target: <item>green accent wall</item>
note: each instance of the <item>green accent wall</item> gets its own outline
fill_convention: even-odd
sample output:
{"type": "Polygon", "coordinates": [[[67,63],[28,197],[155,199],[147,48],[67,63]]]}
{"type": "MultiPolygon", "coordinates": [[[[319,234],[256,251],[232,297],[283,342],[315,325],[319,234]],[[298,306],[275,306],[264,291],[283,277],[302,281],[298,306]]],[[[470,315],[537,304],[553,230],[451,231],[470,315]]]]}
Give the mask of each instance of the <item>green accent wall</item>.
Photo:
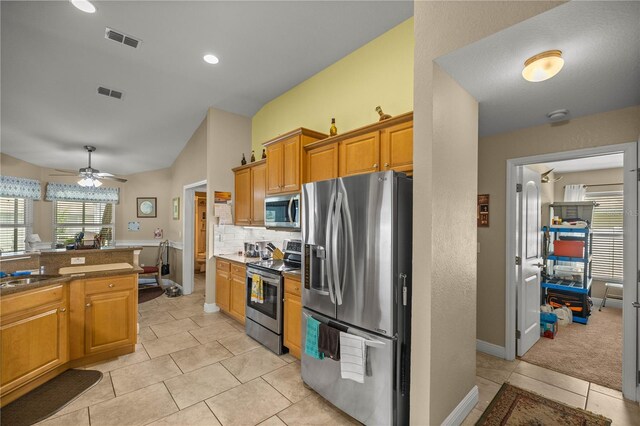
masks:
{"type": "Polygon", "coordinates": [[[279,135],[300,127],[304,127],[329,134],[331,118],[335,118],[339,134],[378,121],[378,115],[374,108],[380,104],[384,112],[394,116],[413,110],[413,83],[414,29],[413,18],[410,18],[331,65],[263,106],[252,118],[252,146],[258,159],[262,151],[262,143],[279,135]]]}

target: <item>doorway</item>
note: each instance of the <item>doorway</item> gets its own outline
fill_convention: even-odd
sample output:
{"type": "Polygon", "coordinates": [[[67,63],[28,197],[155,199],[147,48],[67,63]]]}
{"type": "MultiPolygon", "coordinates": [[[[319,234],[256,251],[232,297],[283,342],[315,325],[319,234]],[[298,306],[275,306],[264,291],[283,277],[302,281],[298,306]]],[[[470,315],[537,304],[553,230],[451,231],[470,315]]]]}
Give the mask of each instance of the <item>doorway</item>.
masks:
{"type": "MultiPolygon", "coordinates": [[[[183,293],[186,295],[194,292],[196,278],[203,287],[206,280],[206,267],[198,277],[196,277],[195,271],[198,260],[197,256],[200,245],[204,244],[204,258],[206,264],[206,221],[196,220],[202,217],[202,212],[198,215],[197,201],[200,197],[196,194],[202,194],[206,197],[207,189],[207,181],[201,181],[184,186],[183,193],[183,223],[182,280],[183,293]]],[[[206,199],[204,200],[205,217],[206,219],[206,199]]]]}
{"type": "MultiPolygon", "coordinates": [[[[605,356],[621,357],[621,364],[617,368],[624,397],[637,401],[639,395],[637,382],[638,326],[637,311],[632,304],[638,297],[638,201],[637,144],[633,143],[507,160],[507,232],[506,341],[506,358],[512,360],[518,355],[525,361],[538,360],[543,367],[559,370],[548,365],[549,359],[544,359],[544,350],[557,352],[549,355],[566,362],[571,358],[562,354],[580,357],[572,349],[569,337],[580,339],[579,335],[592,336],[583,359],[590,361],[597,355],[593,349],[599,349],[605,356]],[[557,239],[553,232],[543,234],[543,225],[552,230],[554,214],[549,205],[557,201],[564,201],[562,177],[567,185],[574,184],[569,177],[578,173],[567,173],[566,164],[593,163],[599,158],[617,159],[618,181],[600,183],[593,181],[583,197],[583,202],[622,203],[623,224],[613,250],[603,250],[602,241],[586,246],[597,249],[598,262],[570,262],[564,257],[558,258],[545,251],[545,242],[557,239]],[[591,316],[585,311],[577,312],[578,306],[573,304],[575,317],[578,323],[559,328],[556,342],[540,337],[540,307],[558,302],[548,297],[556,290],[568,290],[561,285],[585,279],[579,285],[584,286],[583,301],[594,301],[591,316]],[[622,284],[624,297],[620,300],[609,298],[603,310],[599,311],[606,283],[622,284]],[[593,334],[599,327],[613,334],[619,328],[622,339],[618,347],[607,347],[606,331],[593,334]],[[523,215],[519,209],[534,205],[538,214],[523,215]],[[528,184],[534,191],[519,191],[518,185],[528,184]],[[552,168],[566,171],[561,173],[554,171],[547,173],[552,168]],[[529,285],[542,278],[539,285],[529,285]],[[541,226],[531,225],[539,220],[541,226]],[[549,190],[555,183],[556,189],[549,190]],[[527,248],[527,242],[534,244],[527,248]]],[[[583,377],[588,371],[586,362],[582,372],[561,371],[585,380],[597,382],[597,377],[583,377]]],[[[572,244],[578,244],[580,239],[565,233],[557,233],[572,244]]],[[[593,371],[606,376],[606,372],[597,369],[597,364],[593,371]]],[[[589,220],[591,229],[599,224],[589,220]]],[[[581,252],[588,257],[589,253],[581,252]]]]}

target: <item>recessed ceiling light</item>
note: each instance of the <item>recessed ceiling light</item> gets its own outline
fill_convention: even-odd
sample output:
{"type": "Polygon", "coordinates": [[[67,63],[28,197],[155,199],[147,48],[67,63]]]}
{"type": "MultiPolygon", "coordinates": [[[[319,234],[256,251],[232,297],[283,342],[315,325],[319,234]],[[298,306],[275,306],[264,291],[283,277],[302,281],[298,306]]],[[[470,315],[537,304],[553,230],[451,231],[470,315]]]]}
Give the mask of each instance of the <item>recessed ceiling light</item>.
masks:
{"type": "Polygon", "coordinates": [[[203,58],[205,62],[209,63],[210,64],[218,64],[219,62],[219,60],[215,55],[211,54],[205,54],[203,58]]]}
{"type": "Polygon", "coordinates": [[[525,80],[532,82],[540,82],[551,78],[557,74],[562,68],[564,64],[561,50],[550,50],[538,54],[526,60],[524,64],[522,75],[525,80]]]}
{"type": "Polygon", "coordinates": [[[96,8],[92,3],[87,0],[70,0],[73,5],[78,9],[86,13],[94,13],[96,12],[96,8]]]}

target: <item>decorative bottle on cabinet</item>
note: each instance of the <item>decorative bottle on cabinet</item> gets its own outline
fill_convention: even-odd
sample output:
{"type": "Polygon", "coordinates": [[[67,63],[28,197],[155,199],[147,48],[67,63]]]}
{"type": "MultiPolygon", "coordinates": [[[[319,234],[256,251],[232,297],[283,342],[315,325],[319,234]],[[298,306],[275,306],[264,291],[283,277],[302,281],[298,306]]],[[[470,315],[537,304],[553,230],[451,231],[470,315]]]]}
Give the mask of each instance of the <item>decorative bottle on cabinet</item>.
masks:
{"type": "Polygon", "coordinates": [[[380,116],[379,121],[382,121],[391,118],[391,115],[387,114],[386,114],[382,111],[381,106],[377,106],[376,109],[379,115],[380,116]]]}
{"type": "Polygon", "coordinates": [[[246,161],[244,153],[242,154],[241,165],[246,165],[247,163],[247,161],[246,161]]]}
{"type": "Polygon", "coordinates": [[[334,136],[337,135],[337,128],[335,124],[335,118],[332,118],[331,121],[331,125],[329,133],[330,133],[330,136],[334,136]]]}
{"type": "Polygon", "coordinates": [[[254,152],[252,149],[251,160],[250,158],[251,162],[255,162],[256,161],[254,152]]]}
{"type": "Polygon", "coordinates": [[[261,158],[264,159],[268,158],[267,157],[266,153],[266,149],[264,147],[263,149],[261,158]]]}

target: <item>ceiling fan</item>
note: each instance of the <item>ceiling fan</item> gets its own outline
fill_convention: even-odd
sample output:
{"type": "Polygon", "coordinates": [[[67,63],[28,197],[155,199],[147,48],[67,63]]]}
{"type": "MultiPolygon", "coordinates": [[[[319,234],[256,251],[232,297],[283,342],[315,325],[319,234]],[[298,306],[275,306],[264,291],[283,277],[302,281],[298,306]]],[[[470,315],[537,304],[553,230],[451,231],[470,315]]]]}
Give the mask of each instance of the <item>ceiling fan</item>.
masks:
{"type": "Polygon", "coordinates": [[[81,168],[77,171],[54,169],[65,174],[50,174],[50,176],[78,176],[81,178],[78,182],[79,185],[86,187],[98,187],[102,185],[101,179],[113,180],[120,182],[127,182],[127,179],[121,178],[105,172],[101,172],[97,169],[91,167],[91,156],[92,152],[96,151],[96,148],[92,146],[84,146],[88,153],[88,166],[84,168],[81,168]]]}
{"type": "Polygon", "coordinates": [[[553,168],[546,172],[541,174],[541,183],[553,183],[557,182],[563,178],[563,176],[555,177],[552,181],[551,178],[549,176],[549,174],[555,169],[553,168]]]}

